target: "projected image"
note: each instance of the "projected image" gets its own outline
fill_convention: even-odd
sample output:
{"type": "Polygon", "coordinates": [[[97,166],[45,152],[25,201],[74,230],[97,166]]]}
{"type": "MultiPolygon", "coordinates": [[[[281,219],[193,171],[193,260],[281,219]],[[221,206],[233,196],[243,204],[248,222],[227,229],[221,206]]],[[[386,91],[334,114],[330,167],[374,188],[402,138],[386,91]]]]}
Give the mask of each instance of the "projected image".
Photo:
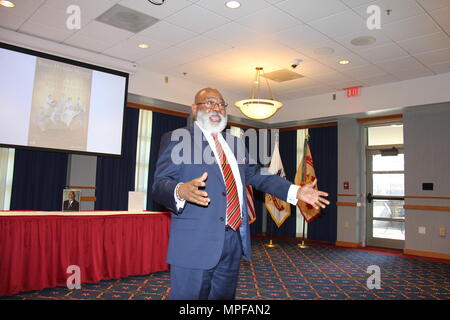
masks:
{"type": "Polygon", "coordinates": [[[88,132],[90,105],[92,77],[92,70],[41,58],[37,58],[30,118],[28,140],[29,146],[41,146],[55,148],[78,150],[86,150],[88,138],[88,132]]]}

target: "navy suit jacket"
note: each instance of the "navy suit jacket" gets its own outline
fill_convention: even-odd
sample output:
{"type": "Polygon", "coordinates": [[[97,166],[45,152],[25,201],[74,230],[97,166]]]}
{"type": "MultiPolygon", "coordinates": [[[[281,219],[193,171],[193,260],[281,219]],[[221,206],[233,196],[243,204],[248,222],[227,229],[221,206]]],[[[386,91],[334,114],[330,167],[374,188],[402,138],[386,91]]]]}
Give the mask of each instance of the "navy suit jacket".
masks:
{"type": "MultiPolygon", "coordinates": [[[[166,133],[162,138],[152,190],[153,199],[166,207],[172,214],[167,263],[187,268],[212,269],[218,262],[222,252],[225,234],[226,198],[225,186],[220,167],[215,161],[212,165],[203,159],[195,159],[195,154],[202,154],[209,145],[198,125],[194,125],[166,133]],[[187,201],[183,209],[178,210],[174,196],[175,187],[180,182],[186,182],[201,176],[204,172],[208,172],[205,190],[211,200],[207,207],[200,206],[187,201]],[[173,160],[172,153],[181,156],[188,160],[181,163],[173,160]],[[177,132],[182,134],[181,140],[171,141],[171,134],[177,132]],[[179,143],[184,139],[188,148],[180,149],[179,143]]],[[[245,185],[249,184],[262,191],[272,194],[281,199],[286,199],[290,182],[276,175],[261,174],[259,165],[250,163],[249,156],[242,139],[232,136],[225,136],[226,140],[237,159],[238,165],[243,187],[243,198],[242,211],[243,221],[239,231],[242,239],[243,257],[247,260],[251,259],[250,231],[248,220],[245,185]]],[[[209,148],[205,152],[212,152],[209,148]]]]}

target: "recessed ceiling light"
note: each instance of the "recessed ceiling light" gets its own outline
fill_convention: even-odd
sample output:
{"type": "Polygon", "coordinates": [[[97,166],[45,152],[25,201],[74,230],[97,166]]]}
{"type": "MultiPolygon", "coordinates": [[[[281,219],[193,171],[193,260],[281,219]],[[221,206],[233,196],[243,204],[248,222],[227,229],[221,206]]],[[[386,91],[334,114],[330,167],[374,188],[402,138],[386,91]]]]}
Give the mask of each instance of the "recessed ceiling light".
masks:
{"type": "Polygon", "coordinates": [[[240,7],[241,6],[240,2],[236,1],[227,1],[225,4],[225,6],[231,9],[235,9],[240,7]]]}
{"type": "Polygon", "coordinates": [[[137,46],[142,49],[146,49],[150,47],[148,44],[142,43],[137,46]]]}
{"type": "Polygon", "coordinates": [[[339,64],[344,65],[346,65],[350,63],[350,61],[348,60],[343,60],[339,61],[339,64]]]}
{"type": "Polygon", "coordinates": [[[356,46],[363,46],[370,45],[376,42],[376,38],[371,36],[363,36],[352,39],[350,42],[352,42],[350,43],[356,46]]]}
{"type": "Polygon", "coordinates": [[[329,47],[322,47],[314,50],[314,53],[317,55],[329,55],[335,52],[335,50],[333,48],[329,47]]]}
{"type": "Polygon", "coordinates": [[[5,7],[11,8],[15,6],[15,4],[13,2],[4,0],[0,0],[0,5],[1,5],[5,7]]]}

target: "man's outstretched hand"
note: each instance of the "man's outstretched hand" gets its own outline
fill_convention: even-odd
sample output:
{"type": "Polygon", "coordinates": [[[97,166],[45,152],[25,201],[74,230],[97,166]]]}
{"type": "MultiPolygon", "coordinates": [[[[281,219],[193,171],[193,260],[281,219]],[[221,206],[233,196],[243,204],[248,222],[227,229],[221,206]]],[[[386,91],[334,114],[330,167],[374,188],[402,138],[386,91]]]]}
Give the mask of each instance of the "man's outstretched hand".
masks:
{"type": "Polygon", "coordinates": [[[208,176],[208,172],[204,172],[203,175],[188,182],[183,183],[179,186],[178,193],[181,198],[187,201],[203,206],[208,206],[210,200],[208,196],[207,192],[199,190],[198,188],[206,186],[205,181],[208,176]]]}
{"type": "Polygon", "coordinates": [[[314,187],[317,183],[317,179],[312,182],[313,183],[307,184],[305,185],[298,190],[297,195],[297,199],[302,201],[311,205],[316,209],[319,209],[319,207],[323,208],[327,207],[325,206],[331,203],[323,197],[328,197],[328,193],[314,189],[314,187]]]}

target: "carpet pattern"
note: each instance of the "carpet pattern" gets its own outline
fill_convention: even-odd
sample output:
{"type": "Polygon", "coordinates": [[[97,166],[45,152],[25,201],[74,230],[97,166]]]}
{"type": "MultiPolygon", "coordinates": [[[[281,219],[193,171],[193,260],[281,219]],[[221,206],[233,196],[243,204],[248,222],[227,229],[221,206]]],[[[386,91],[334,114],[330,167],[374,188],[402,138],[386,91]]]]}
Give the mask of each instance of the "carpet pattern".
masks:
{"type": "MultiPolygon", "coordinates": [[[[252,245],[253,249],[253,258],[251,262],[242,261],[236,299],[257,300],[366,300],[450,300],[450,263],[431,261],[378,253],[352,250],[318,245],[303,249],[297,247],[296,243],[279,241],[277,248],[269,248],[264,245],[268,240],[255,240],[252,245]],[[367,268],[372,265],[379,266],[381,274],[381,289],[370,289],[366,286],[371,273],[367,273],[367,268]]],[[[0,298],[17,300],[28,299],[42,299],[135,300],[166,300],[170,290],[170,276],[168,271],[147,275],[111,280],[106,280],[93,284],[82,284],[81,290],[70,290],[64,287],[51,288],[39,291],[27,292],[12,296],[4,296],[0,298]]]]}

